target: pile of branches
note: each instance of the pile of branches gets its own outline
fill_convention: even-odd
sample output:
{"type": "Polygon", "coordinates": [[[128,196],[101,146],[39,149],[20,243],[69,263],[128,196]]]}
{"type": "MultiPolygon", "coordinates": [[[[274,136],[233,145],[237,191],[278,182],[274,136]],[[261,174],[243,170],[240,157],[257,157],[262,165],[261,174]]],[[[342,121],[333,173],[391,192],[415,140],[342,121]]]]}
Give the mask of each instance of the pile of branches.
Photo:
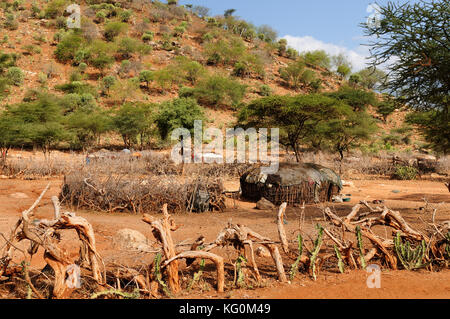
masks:
{"type": "MultiPolygon", "coordinates": [[[[450,262],[450,221],[435,223],[435,211],[428,229],[423,233],[414,229],[403,219],[400,213],[385,207],[372,207],[363,200],[345,217],[340,217],[333,213],[330,208],[325,208],[324,213],[326,226],[317,225],[318,237],[307,244],[300,233],[295,241],[288,241],[284,227],[285,203],[280,206],[277,217],[277,225],[279,237],[276,241],[261,235],[246,226],[229,222],[212,243],[205,243],[205,239],[202,235],[192,244],[190,249],[177,253],[171,234],[178,228],[167,210],[167,205],[163,207],[164,217],[158,220],[146,214],[142,220],[151,226],[154,237],[160,242],[164,254],[152,264],[159,270],[164,268],[168,285],[166,286],[160,273],[156,285],[164,288],[172,293],[178,293],[180,289],[178,270],[178,260],[185,259],[188,266],[196,260],[208,260],[213,262],[217,270],[217,291],[223,293],[225,285],[223,257],[210,251],[218,247],[231,247],[237,251],[239,256],[233,264],[235,272],[234,285],[243,283],[247,280],[244,269],[253,279],[253,286],[260,284],[263,279],[254,255],[272,259],[280,282],[293,281],[300,270],[305,270],[315,281],[323,265],[335,264],[337,269],[342,273],[348,269],[365,269],[371,262],[394,270],[401,268],[408,270],[423,268],[431,270],[435,267],[448,267],[450,262]],[[392,238],[384,238],[374,233],[373,228],[376,224],[392,228],[392,238]],[[293,260],[287,276],[280,248],[288,259],[293,260]],[[364,242],[370,242],[370,246],[366,248],[364,242]],[[362,212],[363,207],[369,211],[362,212]],[[291,243],[296,243],[295,247],[291,243]]],[[[199,272],[193,277],[198,279],[199,272]]]]}
{"type": "Polygon", "coordinates": [[[185,212],[193,209],[192,204],[198,191],[203,190],[209,194],[210,210],[222,210],[225,202],[221,180],[217,178],[206,178],[202,177],[185,179],[163,176],[150,176],[146,178],[117,174],[110,174],[106,176],[92,175],[86,175],[81,172],[75,172],[65,176],[64,183],[59,199],[63,203],[72,207],[111,213],[116,212],[132,212],[137,214],[154,211],[158,211],[163,204],[167,203],[172,212],[185,212]]]}
{"type": "Polygon", "coordinates": [[[55,216],[53,220],[31,220],[32,212],[48,188],[48,185],[33,205],[23,213],[7,239],[5,248],[0,256],[0,277],[3,282],[23,275],[30,291],[29,295],[44,298],[42,292],[35,288],[25,267],[19,272],[9,265],[19,242],[29,240],[28,258],[36,254],[38,247],[43,247],[45,260],[55,275],[51,298],[68,298],[74,289],[67,285],[67,277],[71,261],[60,244],[61,232],[66,229],[75,229],[81,241],[79,259],[74,262],[89,273],[82,278],[86,282],[89,277],[95,284],[91,298],[135,298],[148,297],[160,298],[162,292],[169,297],[181,292],[180,260],[184,259],[188,268],[195,263],[201,268],[194,276],[189,287],[200,280],[207,260],[214,264],[216,272],[216,287],[218,292],[245,286],[249,282],[255,288],[269,277],[270,267],[259,268],[256,257],[271,259],[277,278],[280,282],[293,281],[299,272],[305,272],[315,280],[325,265],[337,269],[342,273],[349,269],[365,269],[371,262],[390,269],[403,268],[409,270],[424,268],[431,270],[441,267],[448,267],[450,260],[450,221],[435,223],[436,208],[432,213],[431,220],[423,231],[412,228],[399,213],[386,207],[373,207],[364,201],[354,206],[348,216],[340,217],[329,208],[323,209],[325,219],[323,225],[317,225],[317,237],[308,241],[303,239],[301,228],[296,240],[289,239],[284,228],[286,202],[279,207],[276,221],[279,238],[273,239],[261,235],[245,225],[228,222],[212,242],[207,243],[205,237],[201,236],[192,243],[175,243],[171,234],[179,228],[168,211],[168,205],[164,204],[159,218],[144,213],[142,220],[151,227],[152,233],[160,247],[151,264],[139,270],[126,267],[106,268],[96,248],[95,237],[92,227],[85,219],[68,212],[61,214],[57,197],[52,198],[55,216]],[[238,256],[233,264],[234,274],[232,284],[226,283],[226,264],[218,249],[225,247],[236,251],[238,256]],[[374,232],[376,226],[388,227],[393,231],[387,239],[374,232]]]}
{"type": "Polygon", "coordinates": [[[53,289],[48,296],[55,298],[68,298],[76,286],[76,278],[72,277],[74,285],[68,284],[66,277],[73,270],[72,266],[76,265],[89,271],[91,277],[100,288],[105,285],[105,276],[101,269],[104,262],[97,251],[94,232],[90,223],[85,219],[70,212],[60,213],[60,205],[57,197],[52,197],[54,209],[54,219],[50,220],[42,219],[33,219],[33,211],[49,188],[49,183],[44,190],[30,208],[24,211],[11,232],[9,238],[5,238],[6,242],[0,258],[0,277],[2,281],[10,279],[22,273],[30,291],[29,296],[33,294],[40,299],[44,298],[42,292],[36,289],[29,275],[28,266],[33,256],[38,252],[38,248],[42,247],[44,251],[44,259],[47,264],[46,268],[51,268],[54,275],[53,289]],[[67,252],[60,244],[62,230],[73,229],[77,232],[80,242],[79,259],[73,263],[67,252]],[[28,241],[29,247],[24,255],[21,269],[9,267],[16,250],[22,251],[16,246],[23,241],[28,241]]]}

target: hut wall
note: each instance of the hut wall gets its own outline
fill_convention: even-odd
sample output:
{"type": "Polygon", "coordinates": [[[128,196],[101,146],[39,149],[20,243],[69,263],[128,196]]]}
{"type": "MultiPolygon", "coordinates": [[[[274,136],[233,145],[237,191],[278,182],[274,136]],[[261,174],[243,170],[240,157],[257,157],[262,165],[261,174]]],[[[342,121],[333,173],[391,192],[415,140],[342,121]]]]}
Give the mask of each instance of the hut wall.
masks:
{"type": "Polygon", "coordinates": [[[296,185],[289,186],[267,187],[261,184],[256,184],[241,182],[242,196],[251,200],[257,201],[264,197],[276,205],[279,205],[284,202],[288,203],[290,205],[306,203],[315,203],[315,191],[317,191],[318,202],[324,202],[331,201],[331,198],[339,193],[339,188],[335,185],[328,182],[323,182],[320,187],[316,190],[317,185],[306,182],[296,185]]]}

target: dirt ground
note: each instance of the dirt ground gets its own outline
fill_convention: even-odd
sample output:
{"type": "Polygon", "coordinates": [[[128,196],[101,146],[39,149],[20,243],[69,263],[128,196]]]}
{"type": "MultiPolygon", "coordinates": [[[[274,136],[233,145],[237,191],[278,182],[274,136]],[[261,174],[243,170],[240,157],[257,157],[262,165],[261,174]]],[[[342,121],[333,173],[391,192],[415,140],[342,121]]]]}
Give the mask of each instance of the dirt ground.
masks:
{"type": "MultiPolygon", "coordinates": [[[[270,261],[258,257],[257,262],[263,277],[268,278],[258,289],[240,289],[218,294],[212,289],[201,292],[181,293],[177,298],[273,298],[278,299],[297,298],[450,298],[450,269],[439,272],[417,271],[413,272],[382,270],[380,289],[367,289],[366,281],[369,274],[364,271],[346,271],[345,275],[330,271],[322,271],[315,283],[306,274],[300,273],[291,284],[282,284],[276,281],[275,269],[270,261]]],[[[353,205],[364,199],[370,202],[376,199],[384,199],[388,207],[399,210],[408,222],[417,227],[424,224],[426,217],[423,208],[427,199],[430,207],[439,209],[436,216],[437,222],[450,219],[450,194],[442,182],[422,181],[354,180],[354,187],[345,187],[342,193],[351,195],[351,202],[338,204],[330,203],[307,206],[305,213],[306,219],[304,224],[300,224],[299,214],[300,208],[287,208],[286,229],[289,238],[294,240],[300,225],[305,236],[315,236],[314,224],[323,221],[321,206],[328,205],[340,215],[346,215],[353,205]]],[[[262,211],[255,209],[255,203],[228,200],[228,208],[224,213],[184,214],[174,216],[176,223],[182,226],[173,234],[175,242],[191,242],[201,235],[205,236],[207,242],[212,241],[230,218],[235,223],[244,224],[267,237],[277,238],[276,213],[272,211],[262,211]]],[[[51,218],[53,213],[50,197],[59,194],[63,179],[35,180],[0,179],[0,233],[7,234],[19,217],[22,211],[30,206],[49,182],[51,186],[35,213],[36,218],[51,218]]],[[[120,229],[128,228],[137,230],[145,235],[150,241],[155,242],[149,226],[141,221],[141,216],[121,213],[109,214],[81,211],[76,213],[86,218],[93,225],[97,241],[97,247],[107,263],[136,264],[145,264],[151,261],[153,255],[149,254],[120,251],[113,243],[114,234],[120,229]]],[[[68,231],[63,237],[64,245],[74,259],[78,256],[78,245],[75,232],[68,231]]],[[[38,269],[45,265],[41,251],[32,259],[31,267],[38,269]]],[[[225,262],[231,264],[233,259],[227,248],[218,253],[225,257],[225,262]]],[[[293,262],[284,257],[285,269],[293,262]]],[[[15,258],[20,261],[21,252],[16,252],[15,258]]],[[[0,236],[0,248],[5,243],[0,236]]]]}

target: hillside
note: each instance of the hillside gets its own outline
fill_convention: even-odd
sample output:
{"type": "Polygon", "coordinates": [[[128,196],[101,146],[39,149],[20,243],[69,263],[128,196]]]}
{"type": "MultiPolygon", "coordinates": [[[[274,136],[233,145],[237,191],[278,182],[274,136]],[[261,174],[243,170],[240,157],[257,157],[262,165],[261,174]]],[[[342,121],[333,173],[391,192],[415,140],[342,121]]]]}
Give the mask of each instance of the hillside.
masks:
{"type": "MultiPolygon", "coordinates": [[[[272,30],[254,31],[259,29],[236,17],[203,17],[193,8],[165,4],[158,1],[151,3],[140,1],[78,1],[81,8],[81,29],[67,29],[67,13],[64,9],[70,4],[67,0],[37,1],[33,2],[2,0],[0,14],[3,35],[0,40],[0,52],[16,56],[16,66],[24,72],[21,85],[8,85],[5,89],[0,105],[9,105],[32,99],[36,92],[46,92],[63,97],[74,93],[108,111],[125,103],[160,103],[177,97],[194,95],[205,110],[210,126],[222,128],[236,124],[235,111],[238,105],[269,95],[292,95],[335,91],[348,83],[342,75],[329,71],[329,67],[305,62],[300,74],[293,75],[300,54],[288,46],[283,40],[269,39],[272,30]],[[294,71],[286,71],[291,65],[294,71]]],[[[378,122],[381,129],[377,136],[381,139],[387,135],[392,135],[392,130],[403,126],[405,112],[399,112],[386,123],[378,122]]],[[[121,137],[107,132],[107,143],[120,144],[121,137]]],[[[370,108],[372,114],[376,117],[375,108],[370,108]]],[[[420,148],[417,143],[413,148],[420,148]]]]}

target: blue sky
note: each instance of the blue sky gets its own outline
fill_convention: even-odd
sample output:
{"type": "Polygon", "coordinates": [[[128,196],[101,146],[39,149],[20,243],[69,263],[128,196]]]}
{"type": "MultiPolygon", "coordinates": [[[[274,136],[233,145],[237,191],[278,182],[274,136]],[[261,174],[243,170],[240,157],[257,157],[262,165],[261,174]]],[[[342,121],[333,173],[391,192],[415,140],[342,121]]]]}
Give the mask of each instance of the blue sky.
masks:
{"type": "MultiPolygon", "coordinates": [[[[366,20],[371,13],[367,11],[369,5],[375,1],[371,0],[229,0],[225,1],[213,0],[181,0],[180,4],[202,5],[211,9],[210,16],[221,14],[227,9],[236,9],[235,15],[257,25],[267,24],[277,30],[280,36],[287,39],[289,45],[300,51],[305,51],[317,49],[323,49],[332,54],[344,53],[352,63],[355,72],[364,67],[368,55],[368,47],[361,45],[367,41],[363,38],[363,30],[358,25],[366,20]]],[[[388,0],[377,0],[380,5],[385,4],[388,0]]]]}

